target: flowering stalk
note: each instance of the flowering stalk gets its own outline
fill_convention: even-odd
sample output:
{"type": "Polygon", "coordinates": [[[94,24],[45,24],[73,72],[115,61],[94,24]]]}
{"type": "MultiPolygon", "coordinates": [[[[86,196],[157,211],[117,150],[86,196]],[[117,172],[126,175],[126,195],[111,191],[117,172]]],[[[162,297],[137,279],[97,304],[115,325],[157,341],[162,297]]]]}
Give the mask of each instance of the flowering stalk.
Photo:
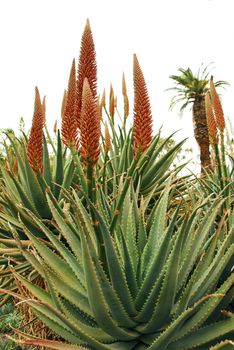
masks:
{"type": "Polygon", "coordinates": [[[212,104],[215,114],[216,124],[218,128],[221,132],[223,132],[225,128],[225,122],[224,115],[222,107],[219,96],[217,93],[213,80],[213,76],[211,76],[210,83],[210,92],[211,96],[212,104]]]}
{"type": "Polygon", "coordinates": [[[139,150],[141,154],[148,148],[152,140],[152,123],[153,123],[150,104],[148,93],[144,77],[136,55],[134,53],[133,66],[134,93],[134,114],[133,133],[133,137],[134,143],[133,148],[134,156],[139,150]]]}
{"type": "Polygon", "coordinates": [[[76,106],[76,78],[75,59],[73,59],[71,68],[70,73],[67,92],[64,96],[64,101],[65,105],[63,106],[64,110],[64,111],[61,112],[63,113],[62,124],[61,130],[63,143],[68,147],[71,147],[77,144],[77,123],[76,114],[77,110],[76,106]]]}
{"type": "Polygon", "coordinates": [[[228,185],[229,181],[227,166],[226,167],[225,148],[224,132],[225,128],[225,120],[222,105],[218,94],[215,87],[213,80],[213,75],[210,80],[210,89],[212,105],[215,113],[215,117],[216,123],[217,126],[220,131],[221,146],[222,168],[222,172],[224,176],[222,179],[225,189],[226,187],[225,193],[228,203],[226,204],[226,208],[230,207],[229,206],[230,194],[229,186],[228,185]]]}
{"type": "Polygon", "coordinates": [[[212,107],[210,92],[208,91],[205,96],[205,102],[206,114],[208,129],[210,141],[211,145],[218,144],[218,135],[216,123],[212,107]]]}
{"type": "Polygon", "coordinates": [[[126,85],[125,76],[123,72],[122,79],[122,93],[124,101],[124,120],[123,127],[125,133],[126,131],[125,132],[126,127],[126,120],[129,114],[129,100],[128,98],[126,85]]]}
{"type": "Polygon", "coordinates": [[[88,187],[88,191],[90,198],[92,198],[93,178],[93,169],[97,163],[100,151],[99,143],[100,135],[101,135],[100,120],[98,116],[98,110],[96,101],[93,96],[87,77],[84,81],[82,99],[81,119],[80,124],[80,132],[81,154],[82,158],[87,167],[88,187]]]}
{"type": "Polygon", "coordinates": [[[110,87],[109,102],[109,114],[111,117],[113,121],[114,119],[115,103],[115,101],[114,92],[113,87],[111,83],[110,87]]]}
{"type": "Polygon", "coordinates": [[[46,122],[46,96],[44,96],[42,101],[42,105],[43,117],[43,126],[45,126],[46,122]]]}
{"type": "Polygon", "coordinates": [[[61,110],[61,116],[62,120],[63,120],[65,112],[66,103],[67,99],[67,91],[65,88],[62,101],[61,110]]]}
{"type": "Polygon", "coordinates": [[[103,187],[104,193],[108,194],[107,193],[106,182],[106,171],[107,163],[109,159],[108,154],[109,151],[111,146],[111,142],[110,135],[107,123],[105,122],[104,139],[104,147],[105,153],[104,158],[103,173],[102,177],[103,179],[103,187]]]}
{"type": "Polygon", "coordinates": [[[87,78],[94,99],[97,99],[97,71],[96,56],[95,49],[92,32],[90,26],[89,20],[87,19],[86,25],[82,36],[80,54],[78,67],[77,88],[77,111],[76,115],[77,123],[78,128],[80,128],[81,118],[82,100],[83,86],[85,78],[87,78]]]}
{"type": "Polygon", "coordinates": [[[38,88],[36,86],[35,91],[35,95],[34,112],[31,130],[27,147],[27,155],[29,163],[34,172],[40,171],[41,174],[43,171],[43,130],[44,118],[42,105],[38,88]]]}
{"type": "Polygon", "coordinates": [[[211,101],[210,92],[208,91],[205,96],[205,104],[207,123],[210,141],[210,143],[214,149],[215,155],[216,160],[218,164],[218,172],[220,181],[221,189],[223,189],[222,169],[219,153],[218,144],[218,133],[214,114],[211,101]]]}

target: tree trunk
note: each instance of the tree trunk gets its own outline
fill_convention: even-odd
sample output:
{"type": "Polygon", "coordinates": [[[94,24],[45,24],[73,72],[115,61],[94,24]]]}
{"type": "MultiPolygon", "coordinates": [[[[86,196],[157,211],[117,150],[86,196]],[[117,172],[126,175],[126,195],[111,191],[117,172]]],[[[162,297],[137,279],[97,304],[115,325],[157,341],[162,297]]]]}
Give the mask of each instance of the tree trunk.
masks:
{"type": "Polygon", "coordinates": [[[198,96],[195,100],[193,106],[193,116],[194,132],[195,138],[198,144],[200,151],[201,173],[202,174],[204,174],[204,169],[208,170],[211,166],[210,152],[209,147],[210,146],[208,129],[207,124],[205,106],[205,97],[204,95],[202,96],[198,96]]]}

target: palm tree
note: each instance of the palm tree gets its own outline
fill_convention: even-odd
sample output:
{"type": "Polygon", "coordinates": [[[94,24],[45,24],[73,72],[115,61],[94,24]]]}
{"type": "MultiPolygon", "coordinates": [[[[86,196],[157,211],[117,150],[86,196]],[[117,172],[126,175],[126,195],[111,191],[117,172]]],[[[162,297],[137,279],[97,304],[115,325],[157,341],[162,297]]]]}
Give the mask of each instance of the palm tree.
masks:
{"type": "MultiPolygon", "coordinates": [[[[211,164],[210,153],[209,146],[210,146],[208,130],[206,118],[205,105],[205,94],[209,88],[209,78],[210,74],[208,70],[209,65],[202,70],[203,65],[202,64],[196,75],[193,73],[190,68],[185,69],[181,68],[177,70],[182,74],[178,75],[171,75],[170,77],[173,81],[175,85],[174,87],[167,89],[169,90],[173,90],[176,92],[175,96],[171,99],[170,109],[172,109],[175,105],[180,104],[180,113],[182,114],[186,107],[191,104],[193,119],[194,135],[199,147],[200,151],[201,173],[203,173],[205,168],[210,168],[211,164]]],[[[214,83],[216,87],[227,85],[228,83],[224,81],[218,81],[214,83]]]]}

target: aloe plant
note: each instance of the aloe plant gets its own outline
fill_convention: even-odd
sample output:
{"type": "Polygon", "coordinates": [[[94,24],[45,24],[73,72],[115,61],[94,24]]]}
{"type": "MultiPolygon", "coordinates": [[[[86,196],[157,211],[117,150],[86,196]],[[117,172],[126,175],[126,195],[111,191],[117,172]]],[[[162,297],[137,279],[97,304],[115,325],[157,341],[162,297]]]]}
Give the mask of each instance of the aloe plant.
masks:
{"type": "Polygon", "coordinates": [[[0,249],[0,264],[6,267],[0,271],[1,284],[5,286],[13,284],[13,289],[15,287],[11,272],[7,266],[9,262],[15,265],[18,270],[30,273],[32,270],[31,265],[26,262],[17,246],[15,238],[12,234],[10,227],[11,225],[16,230],[22,246],[26,247],[30,244],[19,223],[18,218],[19,212],[24,222],[37,236],[45,239],[45,237],[35,226],[28,215],[26,210],[30,209],[40,218],[47,221],[47,225],[50,225],[50,221],[52,217],[51,211],[47,204],[46,195],[47,187],[50,187],[51,191],[60,202],[62,198],[61,184],[64,190],[70,187],[74,174],[74,166],[72,158],[65,155],[63,147],[58,132],[57,143],[57,147],[54,154],[49,155],[48,148],[48,142],[44,136],[43,158],[42,167],[45,169],[41,175],[39,171],[34,172],[29,162],[27,154],[27,140],[23,139],[19,140],[15,138],[9,137],[9,142],[4,141],[6,156],[6,164],[2,163],[0,166],[1,172],[1,192],[0,201],[1,205],[0,214],[1,221],[0,228],[0,242],[6,246],[0,249]],[[17,164],[17,169],[13,168],[15,163],[17,164]]]}
{"type": "MultiPolygon", "coordinates": [[[[75,212],[65,215],[51,192],[47,193],[48,204],[52,213],[55,224],[60,233],[59,237],[52,235],[48,227],[31,212],[28,213],[34,223],[47,237],[53,247],[51,248],[39,239],[22,223],[24,231],[37,253],[36,256],[30,249],[22,252],[43,277],[48,287],[48,292],[36,286],[19,273],[14,272],[14,276],[33,294],[36,300],[25,301],[42,321],[69,343],[62,345],[43,342],[51,348],[82,349],[82,345],[88,349],[175,349],[206,348],[231,333],[233,329],[233,316],[231,312],[221,313],[230,303],[233,297],[234,272],[224,270],[233,259],[234,247],[233,240],[234,226],[224,236],[220,234],[221,229],[215,221],[223,202],[217,199],[211,204],[206,200],[198,204],[191,214],[179,216],[180,206],[176,207],[168,217],[168,210],[171,187],[168,186],[150,215],[146,215],[146,202],[142,200],[140,206],[134,206],[134,192],[129,189],[124,201],[119,220],[113,233],[110,232],[111,222],[104,208],[100,211],[89,201],[91,216],[74,190],[70,200],[75,212]],[[220,283],[221,278],[225,271],[225,279],[220,283]],[[92,224],[94,215],[96,223],[92,224]],[[99,249],[103,245],[102,253],[99,249]]],[[[42,344],[40,340],[26,339],[23,344],[42,344]]]]}

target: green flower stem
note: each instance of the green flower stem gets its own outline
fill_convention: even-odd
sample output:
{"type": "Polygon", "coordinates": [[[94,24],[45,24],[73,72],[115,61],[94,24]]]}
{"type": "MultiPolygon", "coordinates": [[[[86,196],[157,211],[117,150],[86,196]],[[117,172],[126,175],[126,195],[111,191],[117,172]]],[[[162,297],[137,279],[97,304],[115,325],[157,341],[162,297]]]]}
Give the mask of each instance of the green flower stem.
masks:
{"type": "Polygon", "coordinates": [[[87,169],[87,180],[88,186],[87,188],[88,192],[88,196],[91,201],[95,204],[96,195],[95,186],[95,180],[93,171],[93,167],[92,162],[88,164],[87,169]]]}
{"type": "Polygon", "coordinates": [[[107,194],[107,190],[106,175],[106,171],[107,163],[109,159],[107,150],[105,153],[104,161],[103,170],[103,191],[105,194],[106,196],[107,194]]]}
{"type": "Polygon", "coordinates": [[[106,109],[106,107],[104,107],[105,112],[108,117],[112,132],[113,140],[114,147],[117,153],[118,147],[118,146],[116,138],[116,133],[114,124],[113,120],[108,113],[106,109]]]}
{"type": "Polygon", "coordinates": [[[224,186],[223,181],[222,170],[221,159],[220,161],[219,151],[218,144],[214,144],[213,147],[214,145],[215,156],[217,161],[218,167],[218,173],[220,181],[221,190],[223,190],[224,186]]]}
{"type": "Polygon", "coordinates": [[[83,191],[87,194],[88,194],[88,190],[86,177],[83,170],[77,151],[74,145],[73,144],[70,148],[71,153],[73,158],[75,167],[81,183],[83,191]]]}
{"type": "Polygon", "coordinates": [[[227,199],[225,203],[226,205],[226,209],[228,209],[230,205],[230,189],[228,185],[229,181],[228,176],[228,172],[226,164],[225,151],[225,145],[224,134],[224,130],[222,130],[220,131],[221,141],[221,157],[222,161],[223,177],[224,175],[223,181],[225,189],[225,195],[227,199]]]}
{"type": "Polygon", "coordinates": [[[49,142],[52,147],[55,154],[56,154],[56,150],[54,144],[54,142],[52,140],[47,127],[45,123],[44,127],[46,132],[46,137],[48,138],[49,142]]]}

